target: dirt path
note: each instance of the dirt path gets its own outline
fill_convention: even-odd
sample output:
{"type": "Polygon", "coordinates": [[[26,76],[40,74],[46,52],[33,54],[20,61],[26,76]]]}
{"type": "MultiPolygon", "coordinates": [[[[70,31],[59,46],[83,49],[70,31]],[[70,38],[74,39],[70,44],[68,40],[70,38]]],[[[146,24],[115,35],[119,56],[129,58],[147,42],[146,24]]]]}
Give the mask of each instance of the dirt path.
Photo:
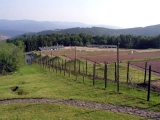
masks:
{"type": "Polygon", "coordinates": [[[139,108],[135,107],[119,106],[110,104],[106,104],[94,102],[89,102],[77,100],[67,99],[69,100],[55,99],[14,99],[10,100],[2,100],[1,99],[0,104],[13,104],[18,103],[16,104],[21,103],[39,103],[43,104],[50,103],[58,103],[68,105],[79,107],[81,107],[93,109],[105,110],[113,112],[117,112],[127,114],[143,117],[148,118],[159,120],[160,120],[160,112],[150,110],[146,109],[139,108]]]}

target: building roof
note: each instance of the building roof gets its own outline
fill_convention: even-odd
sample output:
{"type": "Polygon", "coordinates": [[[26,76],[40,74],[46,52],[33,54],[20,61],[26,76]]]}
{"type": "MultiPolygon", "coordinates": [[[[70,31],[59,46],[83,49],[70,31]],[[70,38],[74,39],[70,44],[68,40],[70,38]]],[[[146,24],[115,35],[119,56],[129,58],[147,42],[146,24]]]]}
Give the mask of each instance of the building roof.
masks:
{"type": "Polygon", "coordinates": [[[63,49],[65,47],[62,45],[58,45],[60,46],[56,46],[44,47],[39,47],[39,50],[52,50],[63,49]]]}
{"type": "Polygon", "coordinates": [[[91,45],[87,45],[87,47],[94,47],[107,48],[117,48],[117,45],[97,45],[89,44],[91,45]]]}

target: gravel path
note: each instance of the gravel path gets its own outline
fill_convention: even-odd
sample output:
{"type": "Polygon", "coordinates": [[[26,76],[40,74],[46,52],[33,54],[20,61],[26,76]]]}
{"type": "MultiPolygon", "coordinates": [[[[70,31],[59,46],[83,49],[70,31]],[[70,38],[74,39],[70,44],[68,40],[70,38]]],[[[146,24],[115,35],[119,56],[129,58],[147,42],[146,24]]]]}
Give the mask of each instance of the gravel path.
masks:
{"type": "Polygon", "coordinates": [[[88,108],[93,109],[107,110],[113,112],[118,112],[126,114],[129,114],[142,117],[149,118],[153,119],[160,120],[160,112],[150,110],[146,109],[139,108],[135,107],[119,106],[110,104],[106,104],[93,102],[89,102],[77,100],[68,99],[70,100],[54,99],[14,99],[12,100],[2,100],[1,99],[0,104],[7,104],[24,103],[44,103],[42,104],[49,103],[59,103],[67,105],[71,105],[72,106],[88,108]]]}

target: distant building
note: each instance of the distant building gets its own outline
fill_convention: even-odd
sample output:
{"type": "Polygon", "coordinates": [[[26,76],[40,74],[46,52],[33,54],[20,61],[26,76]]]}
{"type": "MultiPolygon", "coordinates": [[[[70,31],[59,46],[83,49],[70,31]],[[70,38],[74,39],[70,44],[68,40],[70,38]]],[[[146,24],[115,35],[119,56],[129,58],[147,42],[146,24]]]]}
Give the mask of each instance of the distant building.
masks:
{"type": "Polygon", "coordinates": [[[64,46],[62,45],[57,45],[59,46],[55,46],[45,47],[39,47],[40,52],[41,51],[46,50],[57,50],[64,49],[64,46]]]}
{"type": "Polygon", "coordinates": [[[99,45],[89,44],[91,45],[87,45],[87,47],[91,47],[102,48],[117,48],[117,45],[99,45]]]}

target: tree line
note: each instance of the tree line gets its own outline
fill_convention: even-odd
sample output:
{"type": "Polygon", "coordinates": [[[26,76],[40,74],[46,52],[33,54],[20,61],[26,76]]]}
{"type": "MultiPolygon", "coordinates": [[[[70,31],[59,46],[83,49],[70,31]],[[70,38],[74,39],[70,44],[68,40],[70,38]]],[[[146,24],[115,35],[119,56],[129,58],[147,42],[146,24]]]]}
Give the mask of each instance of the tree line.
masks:
{"type": "Polygon", "coordinates": [[[105,36],[107,35],[99,36],[93,36],[89,34],[84,33],[76,34],[66,34],[52,33],[54,34],[41,35],[37,35],[39,36],[34,35],[30,37],[25,36],[27,35],[22,35],[24,36],[20,38],[10,39],[7,40],[7,43],[12,43],[20,47],[20,48],[24,48],[24,51],[28,52],[29,51],[38,50],[40,46],[41,47],[52,46],[56,45],[73,46],[85,46],[89,44],[108,45],[117,45],[117,41],[119,41],[120,45],[119,46],[120,48],[135,49],[141,49],[156,48],[154,49],[160,48],[160,35],[152,37],[144,36],[123,35],[117,36],[105,36]]]}

